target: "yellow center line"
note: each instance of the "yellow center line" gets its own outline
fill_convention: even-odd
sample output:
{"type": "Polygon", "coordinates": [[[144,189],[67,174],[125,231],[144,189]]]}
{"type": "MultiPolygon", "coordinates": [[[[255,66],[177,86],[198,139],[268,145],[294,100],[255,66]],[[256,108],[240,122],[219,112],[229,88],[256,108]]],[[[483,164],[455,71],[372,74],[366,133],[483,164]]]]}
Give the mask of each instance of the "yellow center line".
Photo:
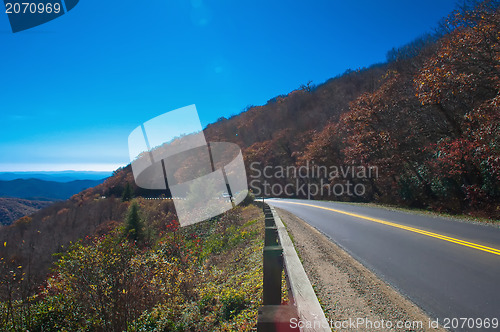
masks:
{"type": "Polygon", "coordinates": [[[311,204],[292,202],[280,201],[279,203],[293,204],[307,206],[321,209],[336,212],[342,214],[347,215],[366,220],[372,221],[378,223],[405,230],[420,234],[450,242],[468,247],[487,252],[500,256],[500,249],[489,247],[466,241],[427,231],[421,229],[403,225],[379,219],[361,215],[340,210],[311,204]]]}

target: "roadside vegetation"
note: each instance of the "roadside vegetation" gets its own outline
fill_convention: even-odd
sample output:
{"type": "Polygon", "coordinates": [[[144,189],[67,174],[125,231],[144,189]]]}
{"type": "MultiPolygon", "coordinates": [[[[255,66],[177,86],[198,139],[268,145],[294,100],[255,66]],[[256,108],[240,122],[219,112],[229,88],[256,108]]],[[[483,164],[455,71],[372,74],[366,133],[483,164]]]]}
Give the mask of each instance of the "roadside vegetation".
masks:
{"type": "Polygon", "coordinates": [[[88,236],[70,245],[64,253],[59,254],[50,274],[44,283],[31,293],[26,292],[26,269],[2,258],[3,277],[1,283],[3,297],[0,306],[0,326],[3,331],[235,331],[249,331],[256,325],[257,312],[262,296],[262,267],[263,225],[261,212],[254,206],[238,207],[214,219],[180,229],[174,215],[169,211],[171,203],[166,201],[149,201],[137,198],[125,203],[129,206],[124,223],[117,223],[103,232],[88,236]]]}

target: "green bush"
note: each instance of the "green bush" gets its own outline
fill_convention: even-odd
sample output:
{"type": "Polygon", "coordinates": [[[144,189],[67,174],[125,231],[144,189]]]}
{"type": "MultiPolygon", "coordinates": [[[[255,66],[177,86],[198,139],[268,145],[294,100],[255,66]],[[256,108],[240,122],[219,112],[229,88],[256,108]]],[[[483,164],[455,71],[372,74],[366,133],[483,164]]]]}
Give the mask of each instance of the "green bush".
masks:
{"type": "Polygon", "coordinates": [[[222,297],[221,300],[222,305],[221,310],[221,315],[224,320],[229,320],[239,314],[243,310],[247,307],[247,303],[246,298],[244,294],[234,292],[230,292],[222,297]]]}

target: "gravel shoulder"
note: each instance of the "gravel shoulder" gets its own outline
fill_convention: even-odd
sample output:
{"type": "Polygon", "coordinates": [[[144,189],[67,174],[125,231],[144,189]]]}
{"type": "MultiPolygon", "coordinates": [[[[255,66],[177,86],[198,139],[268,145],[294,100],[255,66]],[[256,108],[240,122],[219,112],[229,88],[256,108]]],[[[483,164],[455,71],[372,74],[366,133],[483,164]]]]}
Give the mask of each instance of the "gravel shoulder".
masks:
{"type": "Polygon", "coordinates": [[[284,210],[275,208],[280,216],[293,240],[297,251],[307,274],[316,292],[327,318],[335,331],[447,331],[442,328],[435,328],[430,322],[434,321],[415,305],[361,264],[323,234],[299,218],[284,210]]]}

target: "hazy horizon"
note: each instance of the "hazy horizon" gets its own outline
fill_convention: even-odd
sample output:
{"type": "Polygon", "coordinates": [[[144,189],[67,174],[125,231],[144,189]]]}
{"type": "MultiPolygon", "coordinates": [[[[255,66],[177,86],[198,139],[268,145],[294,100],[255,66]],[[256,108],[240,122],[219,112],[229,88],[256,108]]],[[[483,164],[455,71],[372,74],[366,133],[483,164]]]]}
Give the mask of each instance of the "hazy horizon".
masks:
{"type": "Polygon", "coordinates": [[[34,173],[59,172],[57,173],[66,172],[112,172],[117,169],[127,165],[113,164],[0,164],[0,173],[34,173]]]}

